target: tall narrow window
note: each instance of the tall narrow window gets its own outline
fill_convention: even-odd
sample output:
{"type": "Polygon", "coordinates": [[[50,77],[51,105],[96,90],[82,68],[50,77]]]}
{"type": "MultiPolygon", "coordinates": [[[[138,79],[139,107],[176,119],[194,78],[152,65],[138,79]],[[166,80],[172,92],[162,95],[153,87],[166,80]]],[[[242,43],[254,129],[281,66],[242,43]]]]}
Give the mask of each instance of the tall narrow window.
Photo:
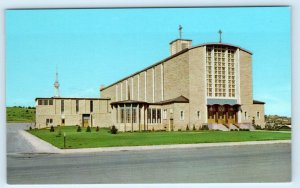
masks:
{"type": "Polygon", "coordinates": [[[38,100],[38,105],[42,105],[42,100],[38,100]]]}
{"type": "Polygon", "coordinates": [[[247,112],[245,112],[244,114],[244,118],[246,121],[247,117],[247,112]]]}
{"type": "Polygon", "coordinates": [[[131,109],[128,107],[126,107],[126,123],[131,123],[131,109]]]}
{"type": "Polygon", "coordinates": [[[152,123],[156,123],[156,109],[154,107],[152,110],[152,123]]]}
{"type": "Polygon", "coordinates": [[[163,119],[167,119],[167,109],[164,109],[163,112],[163,119]]]}
{"type": "Polygon", "coordinates": [[[61,100],[61,113],[64,113],[64,100],[61,100]]]}
{"type": "Polygon", "coordinates": [[[184,120],[184,111],[180,111],[180,120],[184,120]]]}
{"type": "Polygon", "coordinates": [[[79,100],[76,100],[76,113],[80,112],[79,111],[79,100]]]}
{"type": "Polygon", "coordinates": [[[149,108],[147,111],[147,122],[150,123],[151,123],[151,110],[153,109],[149,108]]]}
{"type": "Polygon", "coordinates": [[[227,66],[228,72],[228,96],[231,97],[235,97],[235,72],[234,55],[234,51],[235,53],[234,49],[228,49],[228,62],[227,66]]]}
{"type": "Polygon", "coordinates": [[[200,120],[201,118],[201,116],[199,115],[201,115],[199,110],[198,112],[197,110],[197,119],[200,120]]]}
{"type": "Polygon", "coordinates": [[[260,114],[261,113],[257,112],[257,119],[260,119],[260,114]]]}
{"type": "Polygon", "coordinates": [[[212,96],[212,48],[207,48],[206,61],[206,74],[207,90],[207,96],[212,96]]]}
{"type": "Polygon", "coordinates": [[[132,110],[132,123],[136,123],[136,109],[135,106],[132,110]]]}
{"type": "Polygon", "coordinates": [[[53,100],[51,100],[53,99],[49,100],[49,105],[53,105],[53,100]]]}
{"type": "Polygon", "coordinates": [[[157,109],[157,123],[161,123],[161,109],[157,109]]]}
{"type": "Polygon", "coordinates": [[[125,118],[124,117],[124,107],[121,107],[120,112],[121,123],[124,123],[125,118]]]}
{"type": "Polygon", "coordinates": [[[93,101],[91,99],[90,104],[90,112],[93,112],[93,101]]]}

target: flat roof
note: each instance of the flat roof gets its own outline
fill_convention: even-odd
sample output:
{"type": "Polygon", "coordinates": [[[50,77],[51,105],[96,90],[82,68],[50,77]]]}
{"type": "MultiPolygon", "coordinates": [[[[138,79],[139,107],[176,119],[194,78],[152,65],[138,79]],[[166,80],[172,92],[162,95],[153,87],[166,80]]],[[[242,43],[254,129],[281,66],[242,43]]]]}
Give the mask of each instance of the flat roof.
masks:
{"type": "MultiPolygon", "coordinates": [[[[226,43],[205,43],[201,44],[184,49],[177,53],[170,56],[166,58],[143,69],[139,71],[133,73],[128,76],[121,79],[111,84],[100,89],[100,91],[102,91],[114,85],[127,79],[140,73],[158,65],[171,59],[188,51],[192,49],[205,46],[216,45],[220,45],[233,47],[238,48],[252,55],[252,52],[238,46],[232,44],[226,43]]],[[[190,40],[188,39],[181,39],[182,40],[190,40]]],[[[171,41],[173,42],[180,39],[176,39],[177,40],[171,41]]]]}
{"type": "Polygon", "coordinates": [[[35,100],[44,99],[61,99],[66,100],[70,99],[79,100],[110,100],[110,98],[92,98],[76,97],[39,97],[35,98],[35,100]]]}
{"type": "Polygon", "coordinates": [[[172,41],[168,44],[171,44],[179,40],[186,41],[193,41],[190,39],[176,39],[172,41]]]}

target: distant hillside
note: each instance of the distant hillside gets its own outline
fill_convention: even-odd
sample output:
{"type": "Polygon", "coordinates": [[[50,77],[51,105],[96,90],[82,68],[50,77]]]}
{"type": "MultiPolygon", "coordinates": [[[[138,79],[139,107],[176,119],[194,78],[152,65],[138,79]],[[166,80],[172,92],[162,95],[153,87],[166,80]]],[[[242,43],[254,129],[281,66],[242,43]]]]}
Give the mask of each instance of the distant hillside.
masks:
{"type": "Polygon", "coordinates": [[[265,119],[266,123],[273,123],[283,125],[291,125],[291,117],[282,116],[276,115],[265,115],[265,119]]]}
{"type": "Polygon", "coordinates": [[[7,122],[33,122],[31,123],[35,122],[35,108],[33,107],[20,107],[22,106],[16,107],[17,106],[13,107],[6,107],[6,114],[7,122]]]}

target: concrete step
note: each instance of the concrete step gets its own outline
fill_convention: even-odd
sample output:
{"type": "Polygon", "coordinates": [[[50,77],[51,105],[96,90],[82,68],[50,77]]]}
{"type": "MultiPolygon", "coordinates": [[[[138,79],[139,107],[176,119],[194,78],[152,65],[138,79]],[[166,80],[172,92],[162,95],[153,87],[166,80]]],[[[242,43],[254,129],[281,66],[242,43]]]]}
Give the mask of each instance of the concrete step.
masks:
{"type": "Polygon", "coordinates": [[[213,124],[208,124],[209,131],[210,130],[216,130],[225,131],[229,131],[229,130],[226,126],[222,124],[212,123],[213,124]]]}

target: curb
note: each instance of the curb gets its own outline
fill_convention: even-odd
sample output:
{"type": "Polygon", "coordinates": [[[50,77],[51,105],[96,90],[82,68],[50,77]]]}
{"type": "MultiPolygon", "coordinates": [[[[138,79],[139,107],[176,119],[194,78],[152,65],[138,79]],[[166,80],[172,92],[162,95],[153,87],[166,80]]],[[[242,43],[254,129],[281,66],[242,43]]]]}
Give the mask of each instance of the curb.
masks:
{"type": "Polygon", "coordinates": [[[152,150],[173,149],[197,148],[215,147],[234,146],[236,146],[255,145],[274,144],[290,144],[292,140],[277,140],[275,141],[256,141],[236,142],[216,143],[209,143],[189,144],[184,144],[164,145],[143,146],[131,146],[117,147],[97,148],[93,148],[73,149],[61,149],[61,153],[63,154],[82,153],[86,153],[107,152],[128,151],[139,151],[152,150]]]}

